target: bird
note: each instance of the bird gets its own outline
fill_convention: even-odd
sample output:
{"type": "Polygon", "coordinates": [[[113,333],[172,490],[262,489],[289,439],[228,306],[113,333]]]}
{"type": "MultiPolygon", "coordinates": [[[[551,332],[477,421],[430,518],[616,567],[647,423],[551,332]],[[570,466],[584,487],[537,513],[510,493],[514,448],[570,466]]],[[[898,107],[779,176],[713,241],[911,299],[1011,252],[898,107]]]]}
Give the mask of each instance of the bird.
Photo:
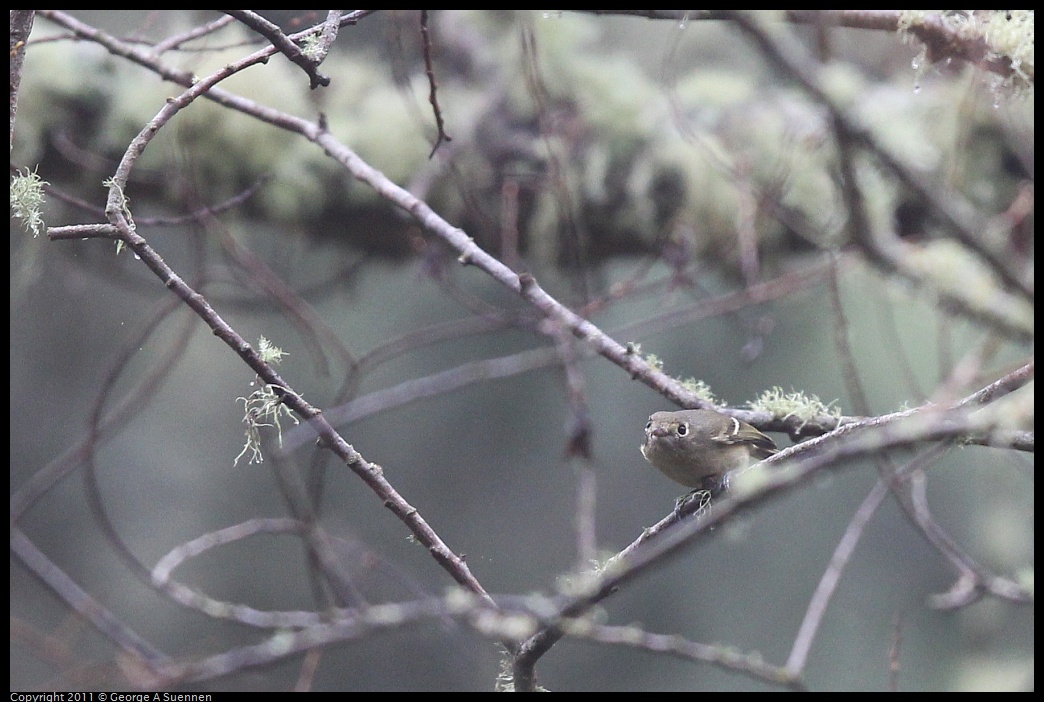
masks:
{"type": "Polygon", "coordinates": [[[741,469],[779,452],[772,439],[748,423],[717,411],[705,409],[688,409],[676,411],[662,411],[651,414],[645,428],[645,437],[640,449],[646,460],[668,477],[681,484],[694,489],[693,493],[704,489],[714,498],[727,490],[727,473],[741,469]]]}

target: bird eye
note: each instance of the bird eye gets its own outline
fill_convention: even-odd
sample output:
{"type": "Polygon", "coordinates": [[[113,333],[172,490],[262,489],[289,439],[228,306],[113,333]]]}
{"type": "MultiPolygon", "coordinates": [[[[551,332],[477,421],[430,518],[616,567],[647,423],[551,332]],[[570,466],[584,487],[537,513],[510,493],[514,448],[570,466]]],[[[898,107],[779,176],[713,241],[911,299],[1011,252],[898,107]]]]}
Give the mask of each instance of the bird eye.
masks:
{"type": "Polygon", "coordinates": [[[652,420],[650,419],[645,426],[646,430],[650,429],[652,426],[652,420]]]}
{"type": "Polygon", "coordinates": [[[688,426],[686,423],[678,424],[677,432],[679,436],[685,436],[688,432],[688,426]]]}

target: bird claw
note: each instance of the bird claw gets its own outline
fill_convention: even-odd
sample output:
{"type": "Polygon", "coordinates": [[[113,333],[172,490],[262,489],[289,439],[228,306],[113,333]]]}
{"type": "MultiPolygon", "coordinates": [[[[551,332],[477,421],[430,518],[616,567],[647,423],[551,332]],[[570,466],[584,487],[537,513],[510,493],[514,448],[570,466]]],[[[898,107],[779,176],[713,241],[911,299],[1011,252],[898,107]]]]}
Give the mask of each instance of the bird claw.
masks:
{"type": "Polygon", "coordinates": [[[674,511],[680,515],[697,512],[701,511],[709,505],[714,495],[711,490],[704,488],[697,488],[676,498],[674,511]],[[690,507],[694,502],[698,504],[694,507],[690,507]]]}

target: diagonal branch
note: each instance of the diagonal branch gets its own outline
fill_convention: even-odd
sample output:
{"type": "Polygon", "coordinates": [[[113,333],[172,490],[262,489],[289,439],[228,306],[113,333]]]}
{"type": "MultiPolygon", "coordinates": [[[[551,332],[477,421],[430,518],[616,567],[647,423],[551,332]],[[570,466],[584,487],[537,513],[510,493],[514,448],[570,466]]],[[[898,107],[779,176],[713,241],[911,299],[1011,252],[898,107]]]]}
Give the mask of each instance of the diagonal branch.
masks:
{"type": "Polygon", "coordinates": [[[304,55],[301,49],[288,38],[278,26],[259,15],[249,10],[221,10],[269,40],[278,51],[282,53],[294,63],[300,66],[310,78],[310,87],[314,89],[320,86],[328,86],[331,79],[318,71],[316,62],[304,55]]]}

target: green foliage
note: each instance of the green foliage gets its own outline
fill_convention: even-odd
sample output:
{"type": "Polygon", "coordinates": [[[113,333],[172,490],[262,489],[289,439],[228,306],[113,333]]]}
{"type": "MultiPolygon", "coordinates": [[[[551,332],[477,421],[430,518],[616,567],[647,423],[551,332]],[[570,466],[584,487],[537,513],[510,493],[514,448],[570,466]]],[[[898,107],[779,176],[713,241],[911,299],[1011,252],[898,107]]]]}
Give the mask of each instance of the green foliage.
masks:
{"type": "MultiPolygon", "coordinates": [[[[663,33],[665,56],[649,60],[604,30],[609,20],[584,16],[474,11],[437,13],[433,25],[439,103],[452,143],[429,161],[434,123],[423,64],[416,55],[397,55],[395,75],[375,43],[357,42],[328,56],[323,69],[334,80],[329,88],[311,92],[299,69],[280,57],[223,81],[218,88],[310,120],[321,110],[331,133],[399,185],[407,186],[494,254],[502,244],[501,218],[507,183],[518,187],[518,249],[536,260],[593,262],[622,254],[656,252],[667,243],[689,256],[735,267],[739,260],[736,224],[753,212],[752,231],[769,270],[801,239],[822,247],[843,245],[845,220],[829,133],[821,107],[761,67],[738,59],[749,49],[706,22],[663,33]],[[721,57],[705,61],[708,41],[721,57]]],[[[191,144],[193,179],[214,186],[213,199],[234,196],[266,174],[272,176],[253,202],[258,216],[317,232],[385,254],[409,253],[407,228],[373,189],[353,183],[327,155],[289,133],[203,99],[183,111],[143,156],[143,165],[162,171],[191,144]],[[353,221],[367,226],[331,227],[331,223],[353,221]]],[[[80,148],[112,156],[182,87],[141,78],[141,68],[106,55],[98,46],[50,41],[33,47],[21,101],[23,163],[44,152],[48,134],[75,125],[80,148]]],[[[952,109],[968,103],[966,82],[936,81],[914,94],[915,75],[900,70],[894,81],[871,81],[861,69],[840,62],[822,67],[831,93],[905,162],[928,171],[951,167],[968,133],[997,119],[989,112],[952,109]]],[[[993,55],[1008,57],[1021,82],[1033,82],[1032,15],[1019,11],[931,13],[987,42],[993,55]]],[[[178,53],[164,53],[163,61],[202,76],[240,56],[243,29],[229,28],[178,53]]],[[[866,188],[864,195],[876,226],[890,226],[906,194],[894,182],[866,188]]],[[[1008,182],[997,159],[969,162],[969,184],[1008,182]]],[[[930,17],[910,10],[903,16],[906,29],[930,17]]]]}
{"type": "Polygon", "coordinates": [[[948,239],[928,242],[922,245],[909,245],[904,248],[904,262],[919,278],[941,294],[956,297],[974,311],[990,312],[1002,316],[1014,327],[1024,329],[1031,334],[1034,327],[1033,305],[1024,299],[1009,294],[999,282],[989,266],[960,243],[948,239]]]}

